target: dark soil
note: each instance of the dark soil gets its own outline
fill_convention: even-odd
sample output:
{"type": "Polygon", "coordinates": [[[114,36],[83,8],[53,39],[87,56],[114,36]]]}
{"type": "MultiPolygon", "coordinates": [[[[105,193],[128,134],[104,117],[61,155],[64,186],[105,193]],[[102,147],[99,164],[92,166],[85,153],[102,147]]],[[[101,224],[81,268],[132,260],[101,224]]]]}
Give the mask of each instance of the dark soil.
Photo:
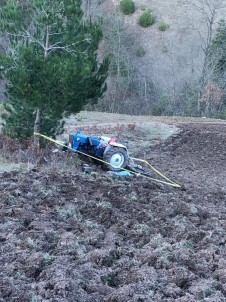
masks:
{"type": "Polygon", "coordinates": [[[163,142],[153,145],[136,153],[139,157],[147,159],[162,172],[182,185],[182,189],[177,189],[150,181],[141,177],[119,177],[110,175],[98,169],[92,174],[82,174],[79,164],[77,168],[71,163],[64,172],[52,168],[44,169],[42,165],[25,172],[12,171],[0,173],[0,302],[17,302],[128,302],[165,302],[177,301],[184,302],[200,301],[217,302],[226,301],[226,125],[189,124],[181,126],[180,133],[163,142]]]}

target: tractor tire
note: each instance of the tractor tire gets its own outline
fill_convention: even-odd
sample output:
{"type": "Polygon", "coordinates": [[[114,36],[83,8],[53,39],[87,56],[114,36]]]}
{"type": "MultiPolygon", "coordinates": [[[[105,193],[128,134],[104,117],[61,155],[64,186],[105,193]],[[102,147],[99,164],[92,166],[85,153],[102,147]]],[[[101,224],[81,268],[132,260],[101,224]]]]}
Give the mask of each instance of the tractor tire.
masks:
{"type": "Polygon", "coordinates": [[[128,155],[127,151],[123,148],[117,147],[113,147],[107,151],[103,156],[103,160],[109,163],[108,167],[109,169],[109,170],[117,172],[123,170],[120,168],[124,168],[127,166],[128,162],[128,155]]]}

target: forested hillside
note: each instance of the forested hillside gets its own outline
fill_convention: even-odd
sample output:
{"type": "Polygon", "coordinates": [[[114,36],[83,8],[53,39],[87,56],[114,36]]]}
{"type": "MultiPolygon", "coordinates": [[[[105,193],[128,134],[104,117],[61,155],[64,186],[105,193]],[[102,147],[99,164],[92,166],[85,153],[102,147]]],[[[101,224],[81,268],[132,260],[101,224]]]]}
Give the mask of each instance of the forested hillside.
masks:
{"type": "MultiPolygon", "coordinates": [[[[206,116],[226,119],[225,106],[224,61],[226,28],[222,20],[226,12],[226,0],[220,0],[154,0],[150,1],[146,0],[84,0],[82,6],[85,19],[97,20],[101,17],[103,29],[103,39],[99,46],[99,60],[108,55],[111,61],[109,71],[107,92],[94,109],[131,114],[173,115],[192,116],[206,116]],[[138,21],[142,14],[150,12],[152,20],[150,25],[144,26],[138,21]],[[120,7],[120,2],[132,2],[135,9],[131,12],[124,12],[120,7]],[[219,67],[219,62],[224,65],[219,67]]],[[[6,50],[6,41],[3,36],[1,42],[1,52],[6,50]]],[[[4,99],[2,91],[4,86],[1,79],[0,99],[4,99]]]]}

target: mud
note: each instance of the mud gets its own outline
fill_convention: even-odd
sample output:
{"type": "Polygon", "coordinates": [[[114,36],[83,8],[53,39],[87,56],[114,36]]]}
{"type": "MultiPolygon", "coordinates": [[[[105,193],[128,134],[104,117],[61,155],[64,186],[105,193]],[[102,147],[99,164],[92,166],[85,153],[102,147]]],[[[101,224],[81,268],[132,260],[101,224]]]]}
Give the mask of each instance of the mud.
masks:
{"type": "Polygon", "coordinates": [[[226,149],[226,125],[184,124],[179,126],[181,132],[155,144],[150,140],[146,147],[132,154],[148,160],[157,168],[182,185],[182,189],[176,189],[156,183],[141,177],[119,177],[110,175],[96,167],[95,172],[90,175],[81,172],[82,161],[72,162],[71,158],[67,158],[68,168],[61,169],[48,165],[48,159],[23,172],[13,171],[0,173],[0,302],[17,302],[119,302],[130,301],[143,302],[200,301],[217,302],[226,301],[226,149]]]}

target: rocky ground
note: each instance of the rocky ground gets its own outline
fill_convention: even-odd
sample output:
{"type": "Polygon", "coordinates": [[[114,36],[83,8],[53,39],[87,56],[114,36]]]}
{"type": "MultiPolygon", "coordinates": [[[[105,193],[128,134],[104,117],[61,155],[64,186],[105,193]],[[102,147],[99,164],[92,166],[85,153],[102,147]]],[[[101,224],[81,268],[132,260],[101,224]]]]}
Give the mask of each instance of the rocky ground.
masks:
{"type": "MultiPolygon", "coordinates": [[[[226,124],[176,123],[180,130],[165,140],[158,140],[150,137],[140,149],[133,149],[133,155],[146,159],[166,175],[183,186],[180,190],[136,176],[130,177],[119,177],[110,175],[92,163],[95,171],[91,174],[84,174],[81,169],[84,159],[58,154],[52,155],[51,162],[47,154],[39,154],[39,164],[27,166],[28,169],[0,172],[0,302],[11,302],[122,302],[126,301],[141,302],[188,302],[197,301],[220,302],[226,301],[226,152],[226,124]]],[[[25,147],[19,155],[14,152],[18,146],[2,143],[0,147],[5,156],[18,156],[32,160],[32,152],[25,147]]],[[[126,130],[132,132],[130,138],[137,137],[131,128],[126,130]]]]}

